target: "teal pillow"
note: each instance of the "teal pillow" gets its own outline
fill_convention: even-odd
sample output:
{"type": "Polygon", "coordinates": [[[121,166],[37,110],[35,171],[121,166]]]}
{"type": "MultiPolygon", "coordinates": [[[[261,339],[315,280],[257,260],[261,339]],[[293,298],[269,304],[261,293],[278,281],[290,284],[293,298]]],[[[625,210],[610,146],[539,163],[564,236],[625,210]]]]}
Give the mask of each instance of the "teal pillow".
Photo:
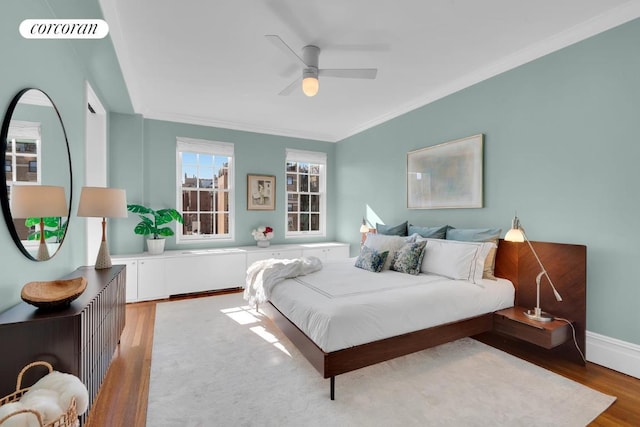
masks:
{"type": "Polygon", "coordinates": [[[415,226],[410,224],[408,227],[408,235],[418,234],[422,237],[426,238],[445,239],[447,231],[450,227],[447,225],[439,227],[423,227],[415,226]]]}
{"type": "Polygon", "coordinates": [[[380,223],[376,223],[376,229],[378,234],[388,235],[407,236],[407,228],[408,220],[402,223],[394,226],[388,226],[380,223]]]}
{"type": "Polygon", "coordinates": [[[499,228],[493,229],[489,228],[467,229],[459,229],[451,228],[446,231],[446,239],[451,240],[463,241],[478,242],[484,242],[499,238],[501,231],[499,228]]]}
{"type": "Polygon", "coordinates": [[[427,241],[423,239],[423,241],[405,244],[395,255],[391,265],[391,269],[400,272],[415,275],[419,275],[427,241]]]}
{"type": "Polygon", "coordinates": [[[389,251],[379,252],[366,246],[363,246],[359,255],[355,263],[355,267],[367,270],[373,272],[378,272],[382,271],[384,265],[388,255],[389,251]]]}

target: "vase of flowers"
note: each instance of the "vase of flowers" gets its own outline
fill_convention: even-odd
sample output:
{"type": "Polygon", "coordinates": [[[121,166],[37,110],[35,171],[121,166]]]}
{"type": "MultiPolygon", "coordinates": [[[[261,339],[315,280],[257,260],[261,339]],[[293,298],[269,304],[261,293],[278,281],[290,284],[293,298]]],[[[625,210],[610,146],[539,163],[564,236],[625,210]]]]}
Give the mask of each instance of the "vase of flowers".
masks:
{"type": "Polygon", "coordinates": [[[261,226],[251,232],[257,243],[257,247],[268,247],[270,243],[269,241],[273,236],[273,228],[268,226],[261,226]]]}

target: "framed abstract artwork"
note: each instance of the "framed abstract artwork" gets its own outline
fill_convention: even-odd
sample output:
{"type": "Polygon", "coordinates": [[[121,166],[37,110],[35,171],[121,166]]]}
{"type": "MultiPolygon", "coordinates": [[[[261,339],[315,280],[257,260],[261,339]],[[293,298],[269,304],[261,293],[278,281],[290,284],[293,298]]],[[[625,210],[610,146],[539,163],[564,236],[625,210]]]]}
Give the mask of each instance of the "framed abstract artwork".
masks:
{"type": "Polygon", "coordinates": [[[275,210],[275,176],[269,175],[259,175],[247,174],[247,210],[275,210]]]}
{"type": "Polygon", "coordinates": [[[407,208],[412,209],[478,208],[483,207],[483,133],[473,136],[428,147],[413,151],[407,153],[407,208]]]}

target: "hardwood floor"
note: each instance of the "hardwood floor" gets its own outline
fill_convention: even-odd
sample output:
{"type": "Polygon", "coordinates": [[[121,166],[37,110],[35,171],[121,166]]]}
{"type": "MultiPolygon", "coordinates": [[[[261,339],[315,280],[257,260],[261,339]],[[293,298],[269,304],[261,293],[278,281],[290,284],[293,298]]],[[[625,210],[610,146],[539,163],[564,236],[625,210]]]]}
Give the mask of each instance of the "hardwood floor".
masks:
{"type": "MultiPolygon", "coordinates": [[[[121,426],[132,427],[145,426],[151,361],[156,302],[152,301],[127,305],[126,314],[126,325],[118,348],[87,421],[86,426],[93,427],[112,427],[121,426]]],[[[593,422],[591,426],[640,426],[640,380],[588,362],[585,367],[536,351],[528,351],[526,347],[512,345],[513,341],[490,335],[480,337],[481,341],[488,343],[545,368],[597,390],[617,397],[616,402],[593,422]]]]}

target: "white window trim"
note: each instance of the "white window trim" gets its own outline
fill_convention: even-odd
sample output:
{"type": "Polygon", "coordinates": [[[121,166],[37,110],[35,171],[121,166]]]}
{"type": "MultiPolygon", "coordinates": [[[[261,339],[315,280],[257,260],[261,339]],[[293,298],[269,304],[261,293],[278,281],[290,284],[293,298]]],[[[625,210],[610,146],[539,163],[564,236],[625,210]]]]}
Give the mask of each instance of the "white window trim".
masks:
{"type": "Polygon", "coordinates": [[[312,237],[326,237],[326,218],[327,214],[326,203],[327,196],[326,192],[327,170],[327,154],[323,152],[290,149],[286,149],[284,188],[285,196],[284,229],[286,239],[294,239],[312,237]],[[286,179],[286,164],[290,161],[321,164],[320,183],[320,231],[296,231],[294,232],[288,231],[288,219],[286,179]]]}
{"type": "Polygon", "coordinates": [[[228,169],[228,173],[231,178],[228,183],[229,187],[229,234],[224,236],[217,237],[200,235],[199,237],[187,237],[183,235],[181,226],[176,226],[176,244],[186,244],[220,242],[230,242],[235,241],[235,199],[234,144],[225,142],[196,139],[184,137],[176,137],[176,206],[178,210],[182,212],[181,198],[182,194],[182,163],[180,155],[181,151],[188,151],[213,154],[232,157],[228,169]]]}

